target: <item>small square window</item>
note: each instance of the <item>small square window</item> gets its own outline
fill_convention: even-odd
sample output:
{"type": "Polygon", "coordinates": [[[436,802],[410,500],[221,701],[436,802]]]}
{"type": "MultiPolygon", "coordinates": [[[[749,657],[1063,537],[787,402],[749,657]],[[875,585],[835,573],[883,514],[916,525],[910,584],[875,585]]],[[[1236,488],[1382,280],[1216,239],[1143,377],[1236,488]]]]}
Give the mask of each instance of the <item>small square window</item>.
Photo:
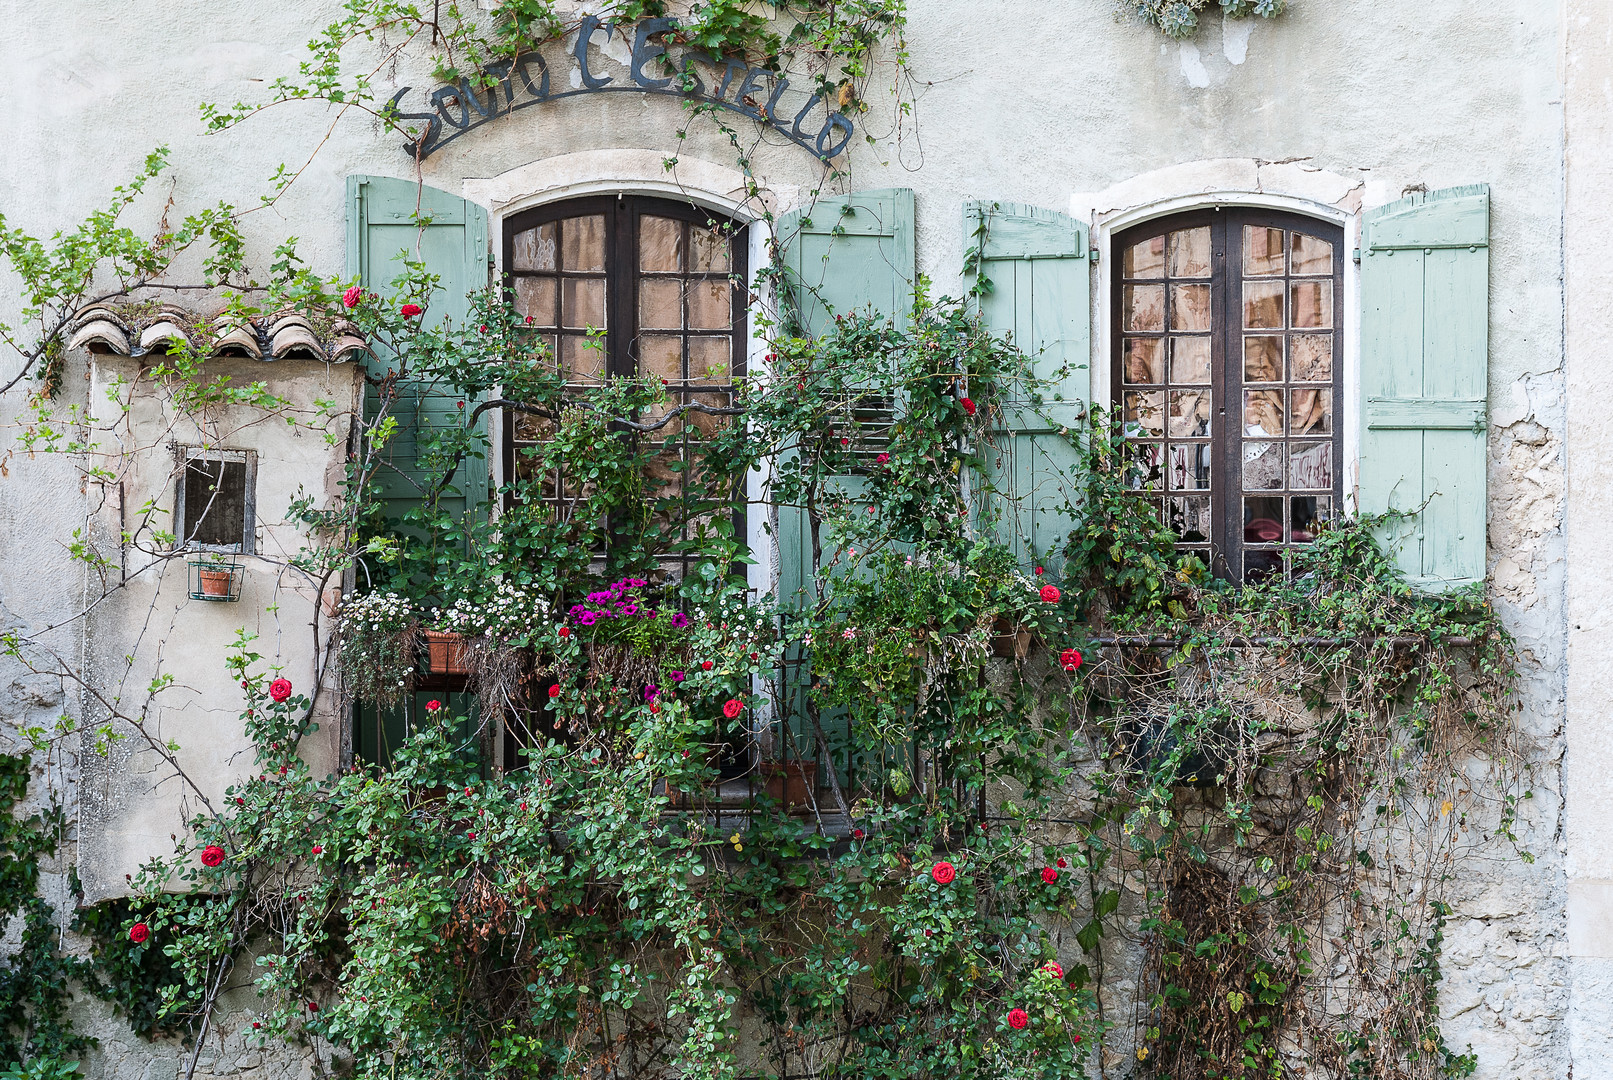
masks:
{"type": "Polygon", "coordinates": [[[249,451],[207,451],[185,447],[181,452],[183,467],[177,483],[174,520],[178,528],[179,544],[181,548],[252,554],[255,526],[255,492],[256,454],[249,451]]]}

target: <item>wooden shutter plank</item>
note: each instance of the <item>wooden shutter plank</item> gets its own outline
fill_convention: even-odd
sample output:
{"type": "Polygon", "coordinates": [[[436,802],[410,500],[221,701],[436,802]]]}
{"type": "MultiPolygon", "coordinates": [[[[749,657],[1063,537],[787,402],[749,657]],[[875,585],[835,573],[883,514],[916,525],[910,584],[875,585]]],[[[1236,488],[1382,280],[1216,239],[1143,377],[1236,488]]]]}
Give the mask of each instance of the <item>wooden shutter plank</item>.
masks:
{"type": "Polygon", "coordinates": [[[1441,589],[1482,580],[1485,572],[1488,327],[1488,192],[1484,187],[1468,187],[1404,199],[1366,214],[1362,264],[1362,430],[1358,507],[1369,515],[1396,509],[1416,516],[1385,528],[1381,537],[1410,581],[1427,589],[1441,589]]]}
{"type": "MultiPolygon", "coordinates": [[[[820,199],[809,208],[782,216],[778,228],[785,279],[781,300],[807,337],[824,336],[832,327],[833,315],[866,310],[891,318],[900,330],[908,327],[915,294],[914,199],[910,189],[882,189],[820,199]]],[[[783,603],[815,599],[810,528],[803,508],[778,506],[779,597],[783,603]]],[[[823,553],[826,563],[834,554],[826,542],[823,553]]]]}
{"type": "Polygon", "coordinates": [[[981,320],[993,333],[1006,334],[1028,355],[1042,401],[1033,401],[1029,391],[1012,387],[1003,410],[1002,429],[992,433],[995,450],[987,450],[987,479],[1001,497],[981,510],[998,517],[999,536],[1023,564],[1054,562],[1075,522],[1064,509],[1075,501],[1079,488],[1080,453],[1069,437],[1084,425],[1090,397],[1090,271],[1086,225],[1064,214],[1022,204],[973,202],[964,205],[964,245],[981,243],[980,268],[993,287],[979,299],[981,320]],[[983,219],[987,226],[982,244],[979,229],[983,219]]]}
{"type": "MultiPolygon", "coordinates": [[[[482,208],[448,193],[410,181],[387,177],[351,176],[347,180],[348,229],[347,270],[367,290],[380,295],[387,304],[402,302],[392,282],[402,271],[401,253],[419,261],[439,279],[423,324],[427,328],[439,328],[450,319],[456,327],[465,327],[471,311],[467,294],[488,286],[487,212],[482,208]]],[[[377,478],[388,516],[395,518],[422,504],[428,482],[421,468],[425,438],[431,428],[461,422],[479,399],[461,398],[458,390],[411,376],[400,381],[393,413],[401,428],[388,445],[377,478]]],[[[485,503],[487,496],[487,459],[466,457],[442,501],[457,517],[485,503]]],[[[373,371],[385,372],[392,358],[379,354],[370,361],[373,371]]],[[[366,409],[378,407],[372,390],[367,395],[366,409]]]]}

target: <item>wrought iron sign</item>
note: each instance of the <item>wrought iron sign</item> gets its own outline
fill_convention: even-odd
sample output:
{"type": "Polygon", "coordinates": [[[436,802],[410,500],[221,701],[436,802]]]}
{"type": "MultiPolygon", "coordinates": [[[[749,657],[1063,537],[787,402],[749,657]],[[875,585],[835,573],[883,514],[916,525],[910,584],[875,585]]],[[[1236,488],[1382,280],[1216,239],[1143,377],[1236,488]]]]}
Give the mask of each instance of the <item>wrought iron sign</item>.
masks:
{"type": "MultiPolygon", "coordinates": [[[[663,44],[650,40],[678,27],[676,18],[650,18],[634,24],[628,82],[593,70],[588,52],[596,32],[617,33],[617,25],[590,15],[581,20],[573,54],[576,73],[580,88],[554,92],[548,64],[537,51],[484,66],[480,79],[462,78],[458,85],[441,85],[427,98],[431,112],[397,112],[397,118],[426,123],[418,139],[405,145],[409,153],[421,160],[467,133],[509,113],[538,104],[586,94],[619,92],[661,94],[729,110],[770,126],[790,141],[827,161],[842,152],[854,134],[853,124],[820,93],[786,101],[790,83],[786,77],[737,59],[719,59],[698,50],[689,50],[674,59],[663,44]],[[679,72],[671,76],[654,75],[651,65],[664,58],[679,72]],[[710,77],[710,86],[698,73],[702,66],[710,77]]],[[[412,87],[404,87],[390,101],[395,111],[412,87]]]]}

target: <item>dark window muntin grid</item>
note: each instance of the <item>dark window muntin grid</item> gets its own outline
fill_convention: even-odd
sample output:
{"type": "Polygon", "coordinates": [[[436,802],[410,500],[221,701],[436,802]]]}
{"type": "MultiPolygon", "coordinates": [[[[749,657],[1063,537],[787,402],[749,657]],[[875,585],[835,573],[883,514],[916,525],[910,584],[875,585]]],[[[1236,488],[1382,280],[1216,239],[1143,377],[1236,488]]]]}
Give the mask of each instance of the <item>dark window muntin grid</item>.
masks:
{"type": "MultiPolygon", "coordinates": [[[[729,382],[684,382],[670,397],[670,406],[720,394],[731,404],[739,380],[746,373],[748,276],[747,227],[719,212],[665,198],[622,194],[593,196],[548,204],[510,216],[503,224],[503,278],[507,301],[515,302],[515,279],[524,276],[548,276],[556,279],[556,335],[564,334],[560,318],[563,238],[557,230],[557,272],[529,272],[514,270],[515,237],[550,222],[592,215],[604,217],[604,274],[581,273],[571,276],[605,278],[604,370],[607,377],[631,377],[639,371],[639,282],[645,278],[678,278],[686,282],[724,276],[731,282],[729,329],[698,331],[688,328],[688,288],[682,290],[683,320],[680,366],[689,375],[689,339],[693,337],[729,336],[731,345],[729,382]],[[640,219],[645,216],[672,218],[683,223],[685,268],[681,273],[639,271],[640,219]],[[729,226],[729,269],[725,275],[693,272],[689,233],[692,226],[729,226]]],[[[506,476],[514,480],[517,449],[534,442],[515,438],[516,415],[505,412],[503,457],[506,476]]],[[[676,442],[681,460],[688,461],[687,427],[693,414],[686,413],[676,423],[681,430],[676,442]]],[[[736,535],[745,536],[744,504],[736,506],[732,520],[736,535]]],[[[552,480],[555,502],[565,499],[560,477],[552,480]]],[[[683,559],[669,555],[661,562],[677,561],[681,572],[683,559]]]]}
{"type": "MultiPolygon", "coordinates": [[[[1220,577],[1242,580],[1245,548],[1242,519],[1243,407],[1243,227],[1264,227],[1302,233],[1331,243],[1333,254],[1332,381],[1305,385],[1331,388],[1333,405],[1332,429],[1332,489],[1303,493],[1331,498],[1334,517],[1342,512],[1344,395],[1343,390],[1343,296],[1344,240],[1342,226],[1323,220],[1275,210],[1227,207],[1190,212],[1151,220],[1117,233],[1110,244],[1115,272],[1111,291],[1110,396],[1120,423],[1124,424],[1124,338],[1157,335],[1126,332],[1124,325],[1124,285],[1134,280],[1166,284],[1161,338],[1170,338],[1169,243],[1161,278],[1126,278],[1123,257],[1129,246],[1153,237],[1204,226],[1211,227],[1211,439],[1211,533],[1208,545],[1211,569],[1220,577]],[[1228,420],[1229,392],[1233,419],[1228,420]]],[[[1279,441],[1285,443],[1284,486],[1276,495],[1285,501],[1285,537],[1294,493],[1288,491],[1286,445],[1298,437],[1287,434],[1292,369],[1287,338],[1297,330],[1291,324],[1290,264],[1285,251],[1284,352],[1285,433],[1279,441]]],[[[1154,386],[1164,393],[1163,476],[1160,490],[1137,492],[1163,509],[1169,501],[1169,381],[1154,386]]],[[[1206,544],[1179,544],[1179,548],[1205,550],[1206,544]]],[[[1170,376],[1168,353],[1162,361],[1167,381],[1170,376]]],[[[1287,542],[1269,549],[1297,546],[1287,542]]]]}
{"type": "MultiPolygon", "coordinates": [[[[173,525],[176,538],[176,550],[207,551],[230,554],[253,554],[255,549],[255,496],[257,457],[256,451],[212,449],[190,446],[175,446],[176,472],[173,525]],[[206,463],[240,464],[242,517],[241,540],[231,543],[205,543],[193,539],[197,531],[188,518],[193,509],[187,497],[187,481],[192,473],[192,465],[206,463]]],[[[235,471],[221,469],[221,479],[235,471]]]]}

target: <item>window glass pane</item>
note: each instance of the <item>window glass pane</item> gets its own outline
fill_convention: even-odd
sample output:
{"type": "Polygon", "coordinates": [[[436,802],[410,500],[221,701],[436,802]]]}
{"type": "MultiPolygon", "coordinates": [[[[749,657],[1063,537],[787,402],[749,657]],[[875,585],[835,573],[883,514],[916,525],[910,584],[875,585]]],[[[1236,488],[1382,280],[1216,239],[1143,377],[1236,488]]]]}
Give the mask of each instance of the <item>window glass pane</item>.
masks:
{"type": "Polygon", "coordinates": [[[1244,553],[1244,571],[1243,580],[1247,583],[1253,583],[1284,572],[1285,557],[1281,550],[1268,550],[1246,549],[1244,553]]]}
{"type": "Polygon", "coordinates": [[[1134,490],[1159,490],[1163,483],[1163,446],[1157,443],[1127,442],[1126,447],[1127,459],[1125,469],[1126,486],[1134,490]]]}
{"type": "Polygon", "coordinates": [[[1326,334],[1296,334],[1291,337],[1291,345],[1293,364],[1293,380],[1297,382],[1331,382],[1333,375],[1333,338],[1326,334]]]}
{"type": "Polygon", "coordinates": [[[732,295],[729,281],[725,278],[689,281],[689,324],[692,329],[711,330],[726,329],[731,325],[732,307],[732,295]]]}
{"type": "Polygon", "coordinates": [[[219,546],[242,546],[244,538],[245,488],[245,462],[190,459],[187,463],[183,479],[185,504],[184,538],[191,543],[219,546]]]}
{"type": "Polygon", "coordinates": [[[1160,391],[1146,392],[1126,392],[1125,397],[1124,419],[1126,435],[1162,435],[1164,430],[1164,393],[1160,391]]]}
{"type": "Polygon", "coordinates": [[[1124,345],[1123,381],[1130,384],[1158,384],[1165,382],[1162,357],[1163,339],[1155,338],[1127,338],[1124,345]]]}
{"type": "MultiPolygon", "coordinates": [[[[698,412],[692,412],[686,415],[690,425],[707,438],[733,423],[733,418],[729,417],[698,412]]],[[[708,392],[690,395],[690,400],[715,408],[725,408],[731,405],[729,396],[725,394],[708,392]]]]}
{"type": "Polygon", "coordinates": [[[1295,490],[1330,490],[1333,485],[1333,443],[1329,442],[1295,442],[1290,449],[1290,465],[1288,475],[1288,487],[1295,490]]]}
{"type": "Polygon", "coordinates": [[[1123,327],[1129,331],[1162,331],[1164,327],[1164,285],[1126,285],[1123,289],[1123,327]]]}
{"type": "Polygon", "coordinates": [[[682,346],[683,339],[677,335],[664,335],[646,334],[639,337],[638,364],[640,373],[646,376],[660,379],[668,383],[679,383],[683,381],[682,346]]]}
{"type": "Polygon", "coordinates": [[[571,382],[598,382],[604,379],[604,354],[601,341],[589,339],[582,335],[561,335],[559,339],[559,357],[561,369],[571,382]]]}
{"type": "Polygon", "coordinates": [[[639,300],[639,325],[641,329],[679,329],[683,327],[682,281],[676,278],[668,279],[642,278],[638,282],[639,300]]]}
{"type": "Polygon", "coordinates": [[[1284,284],[1280,281],[1266,282],[1244,282],[1243,287],[1243,324],[1245,328],[1282,328],[1284,324],[1283,318],[1284,284]]]}
{"type": "Polygon", "coordinates": [[[1263,336],[1245,336],[1244,341],[1244,379],[1245,383],[1266,382],[1279,382],[1283,380],[1283,338],[1279,336],[1263,336]]]}
{"type": "Polygon", "coordinates": [[[515,309],[522,317],[531,317],[531,325],[542,327],[552,327],[556,325],[556,279],[548,277],[533,277],[523,276],[514,278],[515,309]]]}
{"type": "Polygon", "coordinates": [[[561,224],[562,246],[562,270],[578,272],[599,272],[604,270],[604,218],[601,214],[565,219],[561,224]]]}
{"type": "Polygon", "coordinates": [[[1211,448],[1209,443],[1196,443],[1190,444],[1174,443],[1169,446],[1169,483],[1172,490],[1208,490],[1212,487],[1211,474],[1211,448]]]}
{"type": "Polygon", "coordinates": [[[1308,435],[1329,434],[1333,433],[1332,389],[1296,389],[1291,392],[1290,428],[1293,435],[1308,435]]]}
{"type": "Polygon", "coordinates": [[[598,278],[563,278],[562,283],[562,326],[569,328],[603,328],[605,324],[605,281],[598,278]]]}
{"type": "Polygon", "coordinates": [[[1244,391],[1244,431],[1246,435],[1256,436],[1279,437],[1283,435],[1283,390],[1244,391]]]}
{"type": "Polygon", "coordinates": [[[556,223],[551,222],[516,234],[513,243],[513,270],[556,271],[556,223]]]}
{"type": "Polygon", "coordinates": [[[639,267],[644,272],[680,272],[684,269],[683,248],[683,222],[673,219],[644,215],[639,218],[639,267]]]}
{"type": "Polygon", "coordinates": [[[1171,329],[1178,331],[1210,331],[1210,286],[1206,284],[1172,285],[1171,329]]]}
{"type": "Polygon", "coordinates": [[[1284,230],[1257,226],[1244,226],[1244,275],[1254,276],[1281,275],[1284,269],[1284,230]]]}
{"type": "Polygon", "coordinates": [[[1172,390],[1169,399],[1170,408],[1169,433],[1171,438],[1184,438],[1207,437],[1211,434],[1211,396],[1209,390],[1172,390]]]}
{"type": "Polygon", "coordinates": [[[1125,277],[1163,277],[1164,267],[1165,235],[1159,235],[1129,246],[1125,251],[1123,257],[1123,273],[1125,277]]]}
{"type": "Polygon", "coordinates": [[[727,384],[731,379],[732,338],[726,336],[691,336],[688,343],[690,380],[694,382],[727,384]]]}
{"type": "Polygon", "coordinates": [[[1197,496],[1193,497],[1175,497],[1168,500],[1168,526],[1185,542],[1207,542],[1211,533],[1211,505],[1209,497],[1197,496]]]}
{"type": "Polygon", "coordinates": [[[1283,442],[1243,442],[1242,488],[1246,491],[1279,490],[1284,487],[1283,468],[1283,442]]]}
{"type": "Polygon", "coordinates": [[[1279,496],[1244,497],[1243,536],[1246,544],[1263,544],[1280,543],[1283,539],[1283,498],[1279,496]]]}
{"type": "Polygon", "coordinates": [[[1333,289],[1331,280],[1321,281],[1301,281],[1292,283],[1292,294],[1293,326],[1305,328],[1328,328],[1332,326],[1332,311],[1333,289]]]}
{"type": "Polygon", "coordinates": [[[1170,373],[1172,382],[1179,384],[1208,384],[1211,380],[1211,343],[1209,337],[1173,337],[1170,342],[1171,362],[1170,373]]]}
{"type": "Polygon", "coordinates": [[[697,273],[712,273],[727,274],[730,269],[730,235],[720,227],[709,228],[690,225],[690,236],[692,251],[692,270],[697,273]]]}
{"type": "Polygon", "coordinates": [[[1296,496],[1291,499],[1291,539],[1293,543],[1309,543],[1332,517],[1332,498],[1324,496],[1296,496]]]}
{"type": "Polygon", "coordinates": [[[1207,226],[1170,234],[1170,266],[1169,273],[1171,277],[1208,277],[1210,273],[1210,262],[1211,230],[1207,226]]]}
{"type": "Polygon", "coordinates": [[[1296,275],[1325,274],[1330,275],[1333,271],[1333,244],[1301,233],[1291,233],[1292,248],[1291,257],[1292,273],[1296,275]]]}

